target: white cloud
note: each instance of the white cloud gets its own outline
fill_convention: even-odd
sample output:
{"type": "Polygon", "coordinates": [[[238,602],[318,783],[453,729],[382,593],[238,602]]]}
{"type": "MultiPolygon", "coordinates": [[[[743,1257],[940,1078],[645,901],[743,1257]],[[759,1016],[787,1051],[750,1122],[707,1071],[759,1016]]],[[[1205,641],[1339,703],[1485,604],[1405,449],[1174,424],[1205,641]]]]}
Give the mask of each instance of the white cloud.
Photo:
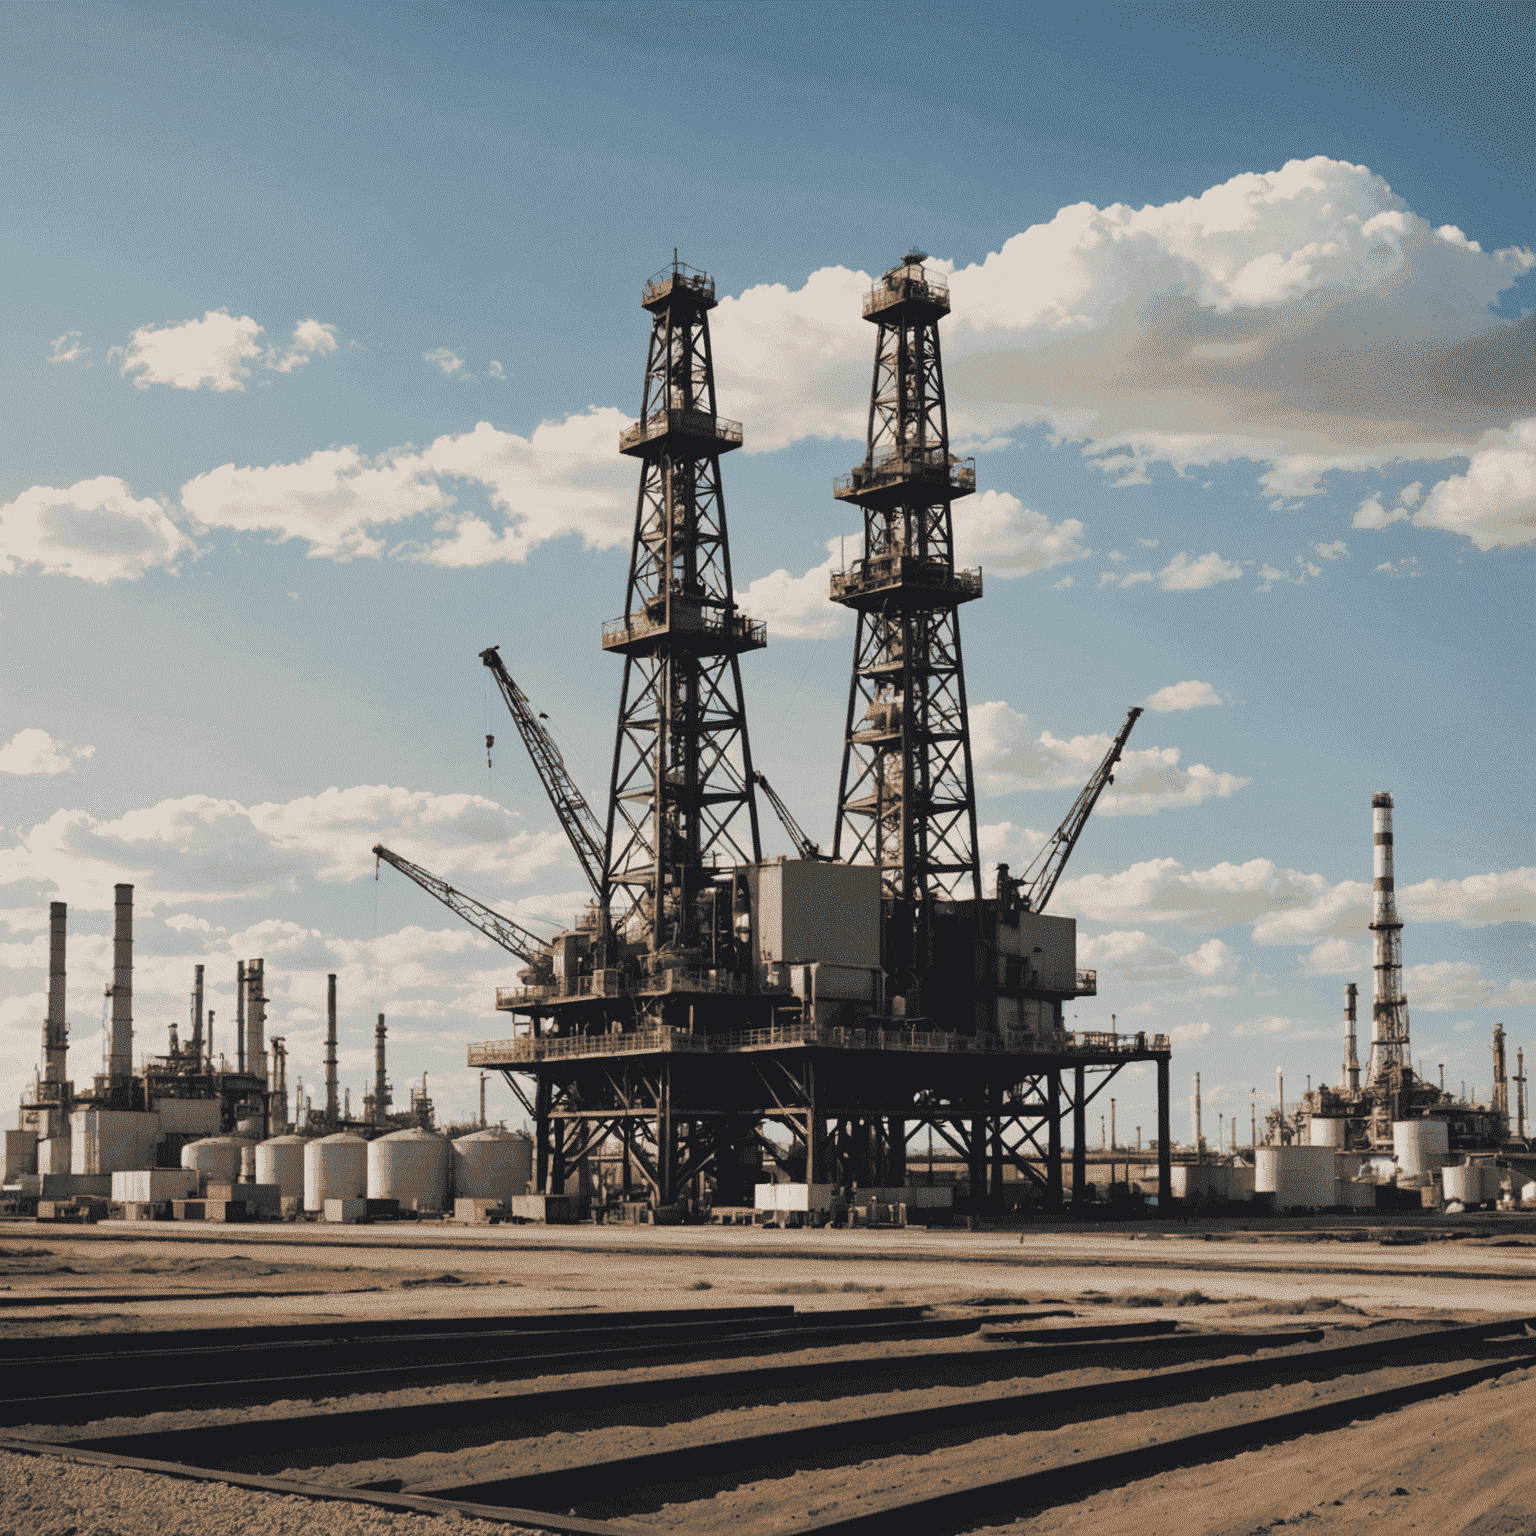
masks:
{"type": "MultiPolygon", "coordinates": [[[[1113,739],[1107,732],[1061,739],[1046,731],[1032,736],[1027,717],[1001,701],[986,701],[970,708],[973,758],[978,786],[984,794],[1001,795],[1020,789],[1048,789],[1082,785],[1106,754],[1113,739]]],[[[1202,764],[1181,767],[1179,748],[1127,749],[1115,771],[1115,787],[1106,790],[1099,805],[1110,813],[1140,815],[1182,805],[1194,805],[1213,797],[1228,797],[1251,781],[1215,771],[1202,764]]]]}
{"type": "MultiPolygon", "coordinates": [[[[1084,454],[1120,484],[1142,483],[1157,462],[1178,471],[1240,458],[1265,466],[1264,484],[1275,497],[1313,494],[1327,472],[1464,455],[1483,432],[1508,427],[1511,367],[1489,363],[1520,355],[1522,326],[1496,317],[1491,306],[1536,260],[1524,249],[1485,254],[1474,242],[1438,234],[1367,168],[1315,156],[1268,172],[1239,175],[1190,199],[1147,207],[1073,205],[1015,236],[983,261],[950,274],[953,315],[944,339],[955,438],[983,441],[1035,422],[1084,445],[1084,454]]],[[[761,424],[751,446],[762,452],[804,437],[862,437],[872,336],[859,308],[870,277],[838,267],[814,272],[798,290],[767,284],[723,300],[714,317],[715,352],[726,410],[761,424]]]]}
{"type": "MultiPolygon", "coordinates": [[[[1309,579],[1315,579],[1322,575],[1322,568],[1315,563],[1307,560],[1305,556],[1297,555],[1295,559],[1298,569],[1294,572],[1275,568],[1265,561],[1258,573],[1262,583],[1256,590],[1263,593],[1271,590],[1276,582],[1303,586],[1309,579]]],[[[1330,559],[1334,556],[1324,556],[1330,559]]]]}
{"type": "Polygon", "coordinates": [[[1384,506],[1380,498],[1373,496],[1365,499],[1357,509],[1353,517],[1351,526],[1356,529],[1379,530],[1399,521],[1407,521],[1410,516],[1409,510],[1402,505],[1394,506],[1389,512],[1384,506]]]}
{"type": "Polygon", "coordinates": [[[505,381],[507,376],[500,361],[492,359],[487,366],[487,378],[498,381],[505,381]]]}
{"type": "Polygon", "coordinates": [[[1394,577],[1417,578],[1423,574],[1418,568],[1417,557],[1405,557],[1395,561],[1383,562],[1375,567],[1376,572],[1394,577]]]}
{"type": "Polygon", "coordinates": [[[1326,560],[1333,561],[1349,556],[1348,546],[1341,540],[1326,543],[1314,542],[1311,547],[1313,551],[1318,557],[1326,560]]]}
{"type": "Polygon", "coordinates": [[[93,349],[81,344],[83,333],[77,329],[65,333],[52,341],[48,362],[53,363],[70,363],[80,360],[93,349]]]}
{"type": "Polygon", "coordinates": [[[1175,1026],[1168,1032],[1173,1043],[1178,1044],[1191,1045],[1209,1036],[1213,1029],[1209,1022],[1202,1021],[1175,1026]]]}
{"type": "Polygon", "coordinates": [[[507,886],[525,881],[541,870],[572,863],[569,846],[559,829],[526,830],[517,815],[478,795],[438,795],[385,786],[357,786],[290,801],[249,806],[200,794],[166,801],[106,821],[81,810],[62,810],[21,833],[0,862],[0,885],[31,882],[41,896],[54,895],[83,910],[102,911],[111,907],[116,882],[136,884],[136,904],[143,910],[297,890],[301,881],[344,882],[371,877],[375,864],[369,849],[379,842],[445,877],[507,886]]]}
{"type": "Polygon", "coordinates": [[[1369,944],[1336,936],[1318,943],[1298,964],[1301,974],[1312,976],[1356,976],[1368,972],[1372,962],[1371,952],[1369,944]]]}
{"type": "Polygon", "coordinates": [[[1314,1039],[1326,1037],[1334,1032],[1310,1026],[1284,1016],[1270,1015],[1244,1022],[1234,1027],[1231,1032],[1234,1037],[1251,1037],[1266,1038],[1283,1037],[1293,1039],[1314,1039]]]}
{"type": "Polygon", "coordinates": [[[1145,547],[1152,549],[1158,548],[1160,544],[1160,540],[1153,538],[1138,538],[1137,542],[1145,547]]]}
{"type": "Polygon", "coordinates": [[[14,573],[38,565],[44,574],[63,574],[103,585],[119,579],[136,580],[152,567],[175,567],[178,559],[195,553],[194,543],[170,520],[160,503],[152,498],[135,499],[121,479],[106,476],[78,482],[65,490],[35,485],[0,509],[0,572],[14,573]]]}
{"type": "Polygon", "coordinates": [[[832,572],[841,568],[845,557],[840,539],[827,540],[828,558],[802,575],[794,576],[784,567],[752,581],[746,589],[737,593],[738,606],[745,614],[769,624],[772,637],[820,639],[842,631],[852,623],[850,611],[832,602],[829,595],[832,572]]]}
{"type": "Polygon", "coordinates": [[[1404,966],[1404,985],[1410,1008],[1428,1012],[1460,1011],[1478,1007],[1516,1008],[1536,1004],[1536,980],[1514,979],[1503,985],[1483,980],[1479,966],[1472,962],[1442,962],[1404,966]]]}
{"type": "Polygon", "coordinates": [[[1442,480],[1433,486],[1412,518],[1415,525],[1466,535],[1481,550],[1536,542],[1536,417],[1516,422],[1508,431],[1487,433],[1471,455],[1467,473],[1442,480]]]}
{"type": "Polygon", "coordinates": [[[269,348],[264,357],[264,366],[274,371],[288,373],[310,361],[314,357],[327,355],[337,350],[334,325],[321,323],[313,319],[305,319],[296,327],[288,347],[280,351],[269,348]]]}
{"type": "Polygon", "coordinates": [[[16,775],[56,775],[72,771],[76,759],[90,759],[96,749],[89,745],[71,749],[66,743],[54,740],[46,731],[34,728],[20,730],[0,751],[0,772],[16,775]]]}
{"type": "Polygon", "coordinates": [[[1133,984],[1164,984],[1183,981],[1211,983],[1235,978],[1242,966],[1237,951],[1218,937],[1209,940],[1192,953],[1181,955],[1141,930],[1116,930],[1098,936],[1079,936],[1078,963],[1109,973],[1117,982],[1133,984]]]}
{"type": "Polygon", "coordinates": [[[277,372],[289,373],[312,358],[336,351],[335,326],[308,319],[299,322],[287,347],[263,347],[256,339],[264,330],[251,316],[232,316],[227,308],[207,311],[203,317],[161,327],[146,325],[134,330],[126,347],[112,349],[112,357],[122,356],[121,374],[143,390],[159,383],[190,391],[206,387],[218,392],[242,391],[254,364],[277,372]]]}
{"type": "Polygon", "coordinates": [[[1052,585],[1052,590],[1062,590],[1070,588],[1074,583],[1074,578],[1069,575],[1063,577],[1052,585]]]}
{"type": "Polygon", "coordinates": [[[464,359],[449,348],[442,347],[423,353],[423,360],[438,367],[445,376],[452,377],[463,369],[464,359]]]}
{"type": "Polygon", "coordinates": [[[1399,493],[1398,500],[1401,505],[1410,509],[1415,508],[1422,497],[1422,482],[1415,482],[1402,489],[1399,493]]]}
{"type": "Polygon", "coordinates": [[[1224,701],[1220,695],[1210,684],[1195,680],[1187,680],[1163,688],[1150,695],[1144,702],[1146,708],[1154,712],[1186,711],[1197,708],[1222,705],[1224,701]]]}
{"type": "Polygon", "coordinates": [[[1052,525],[1046,515],[1024,507],[1015,496],[990,489],[958,502],[954,508],[955,561],[958,567],[981,566],[988,577],[1016,577],[1081,559],[1092,553],[1080,543],[1085,527],[1074,518],[1052,525]]]}
{"type": "Polygon", "coordinates": [[[617,453],[617,435],[628,419],[614,409],[597,409],[557,422],[544,422],[527,438],[480,423],[471,432],[441,436],[422,451],[405,445],[369,459],[354,446],[323,450],[298,463],[238,468],[232,462],[198,476],[182,487],[182,506],[203,526],[269,532],[279,541],[298,539],[310,544],[309,555],[343,560],[386,553],[385,527],[427,513],[434,515],[430,531],[387,550],[392,556],[450,568],[523,561],[539,543],[575,533],[587,548],[611,548],[625,541],[631,532],[633,471],[617,453]],[[495,515],[458,511],[450,485],[456,480],[484,487],[495,515]]]}
{"type": "Polygon", "coordinates": [[[1191,591],[1202,590],[1225,581],[1241,578],[1242,570],[1238,563],[1224,559],[1214,550],[1191,561],[1186,552],[1179,552],[1158,575],[1159,586],[1166,591],[1191,591]]]}

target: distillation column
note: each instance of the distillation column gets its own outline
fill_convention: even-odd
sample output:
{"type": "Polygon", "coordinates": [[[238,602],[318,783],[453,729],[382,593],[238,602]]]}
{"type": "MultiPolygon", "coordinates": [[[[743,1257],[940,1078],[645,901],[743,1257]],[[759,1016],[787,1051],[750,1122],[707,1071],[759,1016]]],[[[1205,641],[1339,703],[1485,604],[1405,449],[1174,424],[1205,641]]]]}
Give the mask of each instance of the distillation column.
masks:
{"type": "Polygon", "coordinates": [[[195,1071],[202,1072],[204,1057],[204,965],[198,963],[195,967],[195,977],[192,1001],[192,1018],[191,1051],[193,1058],[195,1071]]]}
{"type": "Polygon", "coordinates": [[[1373,1086],[1410,1064],[1409,1015],[1402,982],[1401,927],[1395,906],[1392,795],[1386,791],[1372,795],[1374,860],[1373,920],[1369,927],[1375,936],[1374,985],[1372,1036],[1368,1080],[1373,1086]]]}
{"type": "Polygon", "coordinates": [[[387,1033],[384,1013],[377,1015],[375,1035],[375,1085],[373,1097],[373,1113],[375,1126],[385,1126],[392,1099],[386,1072],[386,1043],[387,1033]]]}
{"type": "Polygon", "coordinates": [[[115,890],[114,973],[111,998],[111,1023],[107,1071],[108,1087],[114,1107],[131,1108],[133,1027],[132,1023],[133,961],[133,885],[117,884],[115,890]]]}
{"type": "Polygon", "coordinates": [[[267,1081],[265,1026],[264,959],[250,959],[245,963],[246,1005],[245,1069],[247,1073],[267,1081]]]}
{"type": "MultiPolygon", "coordinates": [[[[67,904],[53,901],[50,905],[50,972],[47,1014],[43,1034],[44,1082],[60,1085],[49,1093],[62,1094],[67,1072],[67,1025],[65,1016],[67,904]]],[[[59,1134],[50,1130],[48,1135],[59,1134]]]]}
{"type": "Polygon", "coordinates": [[[1344,1087],[1351,1096],[1358,1095],[1360,1084],[1360,1073],[1357,1049],[1357,1003],[1358,989],[1356,984],[1352,982],[1344,985],[1344,1027],[1346,1047],[1346,1056],[1342,1077],[1344,1087]]]}

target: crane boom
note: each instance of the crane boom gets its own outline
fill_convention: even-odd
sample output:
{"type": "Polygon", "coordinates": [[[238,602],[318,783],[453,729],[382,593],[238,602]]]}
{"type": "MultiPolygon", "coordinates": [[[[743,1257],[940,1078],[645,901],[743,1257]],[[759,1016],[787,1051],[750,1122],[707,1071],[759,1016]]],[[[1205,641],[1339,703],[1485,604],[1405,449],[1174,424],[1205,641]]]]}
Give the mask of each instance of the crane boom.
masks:
{"type": "Polygon", "coordinates": [[[800,856],[805,859],[823,859],[819,845],[812,841],[761,772],[754,772],[752,776],[756,784],[761,788],[800,856]]]}
{"type": "Polygon", "coordinates": [[[434,896],[467,922],[530,966],[538,967],[547,963],[545,943],[540,937],[424,869],[381,845],[372,848],[377,860],[388,862],[434,896]]]}
{"type": "MultiPolygon", "coordinates": [[[[1017,890],[1019,903],[1025,911],[1043,912],[1104,787],[1113,781],[1113,769],[1121,757],[1127,740],[1136,721],[1143,712],[1142,707],[1132,707],[1108,752],[1077,798],[1065,819],[1021,876],[1010,884],[1017,890]]],[[[1008,894],[1000,889],[1000,898],[1008,894]]]]}
{"type": "Polygon", "coordinates": [[[557,816],[591,886],[601,900],[605,858],[606,833],[573,780],[554,741],[542,725],[525,694],[508,673],[499,655],[499,646],[493,646],[480,653],[480,659],[493,674],[557,816]]]}

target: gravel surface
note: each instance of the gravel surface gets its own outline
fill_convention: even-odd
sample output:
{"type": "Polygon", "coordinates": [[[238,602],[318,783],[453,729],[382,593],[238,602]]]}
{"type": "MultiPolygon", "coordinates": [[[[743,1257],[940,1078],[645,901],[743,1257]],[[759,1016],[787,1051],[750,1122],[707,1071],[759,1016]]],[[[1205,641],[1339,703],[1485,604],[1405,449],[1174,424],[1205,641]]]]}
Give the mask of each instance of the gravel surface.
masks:
{"type": "Polygon", "coordinates": [[[72,1463],[49,1457],[0,1452],[0,1536],[446,1536],[535,1536],[522,1527],[457,1517],[397,1513],[345,1502],[323,1502],[141,1472],[72,1463]]]}

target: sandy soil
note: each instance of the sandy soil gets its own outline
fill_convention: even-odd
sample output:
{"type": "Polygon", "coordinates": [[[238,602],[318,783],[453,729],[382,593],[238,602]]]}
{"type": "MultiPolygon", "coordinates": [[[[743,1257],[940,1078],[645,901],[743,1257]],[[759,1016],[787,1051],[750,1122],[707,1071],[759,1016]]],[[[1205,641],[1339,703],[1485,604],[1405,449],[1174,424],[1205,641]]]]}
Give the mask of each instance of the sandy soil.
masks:
{"type": "Polygon", "coordinates": [[[1381,1225],[1324,1231],[1122,1232],[764,1232],[739,1229],[463,1228],[277,1226],[245,1229],[236,1236],[135,1222],[64,1236],[42,1227],[0,1229],[0,1283],[9,1286],[8,1304],[34,1291],[39,1304],[0,1308],[0,1337],[28,1333],[228,1324],[231,1308],[214,1293],[242,1292],[239,1315],[252,1323],[585,1308],[622,1309],[793,1302],[799,1308],[928,1303],[968,1290],[1004,1298],[1119,1290],[1197,1287],[1216,1297],[1303,1301],[1320,1290],[1368,1310],[1389,1307],[1536,1310],[1536,1242],[1514,1228],[1495,1238],[1438,1241],[1410,1248],[1380,1246],[1381,1225]],[[169,1299],[51,1306],[45,1298],[82,1286],[155,1295],[186,1288],[169,1299]]]}
{"type": "Polygon", "coordinates": [[[1524,1372],[1329,1433],[1248,1452],[1211,1466],[1165,1472],[1011,1524],[987,1528],[987,1536],[1261,1536],[1294,1525],[1312,1536],[1408,1536],[1530,1536],[1536,1529],[1536,1382],[1532,1372],[1524,1372]]]}
{"type": "MultiPolygon", "coordinates": [[[[361,1504],[321,1502],[127,1470],[101,1468],[0,1451],[0,1536],[241,1536],[444,1536],[444,1518],[377,1510],[361,1504]]],[[[519,1526],[456,1518],[450,1523],[454,1536],[533,1536],[519,1526]]]]}

